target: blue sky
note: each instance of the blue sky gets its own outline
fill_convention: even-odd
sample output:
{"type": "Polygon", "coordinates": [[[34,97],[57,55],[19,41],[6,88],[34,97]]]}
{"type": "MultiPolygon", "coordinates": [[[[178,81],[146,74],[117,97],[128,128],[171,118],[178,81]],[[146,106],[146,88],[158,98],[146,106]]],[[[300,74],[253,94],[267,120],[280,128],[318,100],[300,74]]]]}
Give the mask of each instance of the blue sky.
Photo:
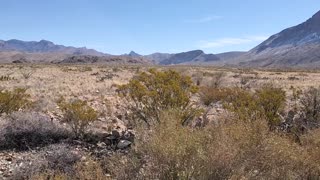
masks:
{"type": "Polygon", "coordinates": [[[144,55],[155,52],[167,52],[172,53],[197,49],[201,49],[208,53],[216,53],[237,50],[248,50],[261,42],[269,36],[280,31],[285,28],[296,25],[304,21],[320,10],[320,2],[316,0],[270,0],[266,1],[248,0],[131,0],[41,0],[0,0],[0,14],[2,18],[0,22],[0,39],[7,40],[11,39],[34,40],[46,39],[58,44],[80,47],[86,47],[113,54],[127,53],[132,50],[144,55]]]}

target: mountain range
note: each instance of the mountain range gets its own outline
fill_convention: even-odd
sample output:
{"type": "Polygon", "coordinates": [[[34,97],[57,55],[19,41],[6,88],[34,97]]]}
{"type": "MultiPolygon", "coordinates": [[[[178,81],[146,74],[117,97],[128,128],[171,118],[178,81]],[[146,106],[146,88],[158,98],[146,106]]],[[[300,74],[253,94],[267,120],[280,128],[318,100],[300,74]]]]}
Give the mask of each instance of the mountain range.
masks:
{"type": "Polygon", "coordinates": [[[148,55],[141,55],[133,51],[127,54],[119,55],[112,55],[100,52],[93,49],[88,49],[84,47],[78,48],[69,46],[57,45],[52,42],[46,40],[36,41],[32,41],[10,40],[6,41],[0,40],[0,63],[55,63],[122,63],[145,64],[176,65],[176,64],[211,65],[227,65],[247,67],[254,67],[277,68],[285,67],[310,68],[320,68],[320,11],[305,22],[293,27],[284,30],[270,37],[256,47],[247,52],[243,52],[237,51],[218,54],[207,54],[200,50],[195,50],[173,54],[167,53],[156,53],[148,55]]]}
{"type": "Polygon", "coordinates": [[[262,43],[248,52],[237,58],[237,59],[233,62],[242,66],[257,67],[268,67],[272,68],[291,67],[316,68],[320,68],[320,11],[313,16],[305,22],[293,27],[284,30],[272,36],[262,43]]]}

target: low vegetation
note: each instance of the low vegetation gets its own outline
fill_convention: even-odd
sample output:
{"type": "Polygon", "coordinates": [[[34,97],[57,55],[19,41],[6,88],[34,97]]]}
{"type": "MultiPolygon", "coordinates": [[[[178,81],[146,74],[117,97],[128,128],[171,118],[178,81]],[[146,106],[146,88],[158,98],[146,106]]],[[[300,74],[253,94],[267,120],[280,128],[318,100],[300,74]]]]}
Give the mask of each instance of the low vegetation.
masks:
{"type": "Polygon", "coordinates": [[[0,149],[5,150],[10,149],[23,150],[27,150],[34,147],[39,147],[58,142],[61,140],[71,137],[71,133],[65,128],[56,122],[52,122],[49,117],[40,113],[32,112],[15,112],[8,116],[2,120],[2,124],[0,130],[0,149]]]}
{"type": "MultiPolygon", "coordinates": [[[[137,68],[125,69],[121,67],[111,68],[106,67],[90,68],[82,67],[63,67],[77,71],[59,71],[59,73],[80,77],[81,73],[85,74],[88,81],[99,87],[99,89],[89,88],[84,92],[95,94],[91,96],[79,94],[77,89],[68,97],[60,99],[53,104],[54,113],[46,112],[35,112],[32,99],[37,99],[44,90],[31,91],[30,96],[26,89],[4,88],[0,93],[0,157],[7,157],[0,161],[0,172],[4,161],[10,161],[11,179],[67,180],[72,179],[86,180],[91,179],[157,179],[161,180],[174,179],[319,179],[320,175],[320,88],[310,87],[285,87],[272,84],[254,71],[240,72],[236,69],[234,74],[218,72],[185,72],[181,74],[174,70],[137,68]],[[256,85],[241,80],[248,75],[263,83],[256,85]],[[96,83],[97,77],[107,77],[111,71],[114,78],[107,78],[96,83]],[[193,125],[205,119],[209,121],[202,126],[193,125]],[[123,79],[122,73],[132,72],[132,76],[123,79]],[[110,112],[100,115],[107,105],[110,112]],[[13,160],[10,154],[20,155],[13,160]],[[192,80],[187,74],[195,74],[192,80]]],[[[31,75],[29,83],[35,81],[31,75]]],[[[284,73],[271,76],[285,76],[284,73]]],[[[67,87],[69,80],[62,84],[67,87]]],[[[57,98],[56,94],[50,94],[53,98],[57,98]]],[[[4,83],[15,83],[16,80],[4,83]]],[[[185,71],[184,67],[179,71],[185,71]]]]}
{"type": "Polygon", "coordinates": [[[196,93],[198,90],[197,86],[193,85],[193,83],[190,77],[181,75],[175,71],[171,70],[162,72],[151,68],[148,72],[142,72],[137,76],[130,80],[128,84],[119,86],[118,91],[120,95],[127,98],[129,102],[133,102],[129,109],[132,111],[134,118],[138,118],[144,122],[149,126],[154,123],[160,123],[160,113],[170,109],[174,109],[180,112],[182,118],[180,123],[185,125],[196,116],[199,112],[199,110],[192,107],[192,103],[190,99],[192,95],[196,93]]]}
{"type": "Polygon", "coordinates": [[[0,116],[4,113],[9,114],[12,112],[17,111],[21,109],[30,107],[32,104],[30,100],[29,101],[30,95],[26,93],[26,91],[27,89],[22,88],[18,88],[11,91],[6,90],[4,91],[0,91],[0,116]]]}
{"type": "Polygon", "coordinates": [[[63,122],[65,122],[69,124],[76,138],[81,138],[85,135],[86,130],[90,124],[98,119],[98,112],[88,105],[86,101],[78,100],[76,100],[71,102],[67,102],[63,100],[62,100],[58,103],[60,108],[63,112],[63,122]]]}

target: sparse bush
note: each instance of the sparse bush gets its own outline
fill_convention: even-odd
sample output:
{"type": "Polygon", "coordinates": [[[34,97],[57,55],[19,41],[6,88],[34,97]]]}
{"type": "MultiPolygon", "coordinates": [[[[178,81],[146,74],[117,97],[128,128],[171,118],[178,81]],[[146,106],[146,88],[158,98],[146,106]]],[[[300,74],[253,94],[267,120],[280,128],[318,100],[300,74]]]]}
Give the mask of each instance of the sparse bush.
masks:
{"type": "Polygon", "coordinates": [[[107,80],[111,80],[115,77],[119,77],[119,75],[109,72],[107,72],[107,73],[100,76],[97,76],[97,82],[102,82],[107,79],[107,80]]]}
{"type": "Polygon", "coordinates": [[[289,76],[291,77],[286,78],[291,81],[298,80],[300,79],[294,76],[289,76]]]}
{"type": "Polygon", "coordinates": [[[78,162],[79,162],[81,158],[81,154],[74,152],[66,145],[62,145],[53,145],[46,150],[48,152],[45,158],[48,163],[47,168],[47,169],[51,170],[65,173],[70,175],[75,173],[73,166],[78,162]]]}
{"type": "Polygon", "coordinates": [[[80,162],[81,158],[81,154],[72,150],[68,145],[64,144],[56,144],[49,146],[42,149],[33,157],[24,157],[25,161],[30,163],[25,163],[20,166],[15,167],[13,174],[14,174],[13,179],[44,179],[42,180],[49,179],[75,179],[75,178],[79,172],[77,171],[76,164],[80,162]]]}
{"type": "Polygon", "coordinates": [[[0,81],[9,81],[15,79],[9,76],[10,75],[6,75],[4,76],[0,76],[0,81]]]}
{"type": "Polygon", "coordinates": [[[29,101],[30,95],[26,93],[26,89],[21,88],[17,88],[12,91],[4,91],[0,92],[0,116],[4,113],[9,114],[14,111],[18,111],[20,109],[27,108],[31,106],[31,102],[29,101]]]}
{"type": "Polygon", "coordinates": [[[320,89],[315,88],[311,88],[305,92],[301,100],[302,107],[302,111],[304,114],[306,122],[307,121],[310,123],[315,123],[316,127],[320,125],[320,89]]]}
{"type": "Polygon", "coordinates": [[[162,72],[151,69],[147,72],[149,73],[143,72],[137,76],[130,80],[128,84],[119,86],[118,91],[121,96],[128,98],[129,101],[133,103],[130,107],[133,113],[134,117],[139,119],[146,123],[149,127],[153,123],[161,122],[159,118],[161,112],[170,109],[174,109],[180,112],[184,118],[182,120],[181,124],[186,124],[198,114],[199,110],[192,107],[192,104],[190,100],[191,95],[197,92],[198,90],[197,86],[193,85],[191,78],[187,76],[183,76],[175,71],[171,70],[162,72]]]}
{"type": "Polygon", "coordinates": [[[70,138],[70,133],[65,128],[60,125],[56,123],[51,121],[49,117],[38,113],[32,112],[16,112],[5,118],[0,130],[1,137],[0,138],[0,149],[8,149],[27,150],[31,148],[44,146],[52,143],[56,143],[63,139],[70,138]]]}
{"type": "Polygon", "coordinates": [[[24,79],[28,79],[33,75],[35,70],[31,70],[21,69],[20,74],[21,72],[21,74],[24,79]]]}
{"type": "Polygon", "coordinates": [[[63,121],[69,124],[76,138],[82,138],[87,128],[90,124],[98,119],[98,114],[93,108],[88,105],[86,101],[76,100],[72,102],[66,102],[62,99],[58,104],[60,108],[63,112],[63,121]]]}
{"type": "Polygon", "coordinates": [[[125,155],[118,153],[117,153],[110,157],[105,158],[102,162],[103,162],[103,168],[107,170],[107,172],[111,174],[112,179],[122,180],[133,179],[149,179],[143,174],[139,171],[143,168],[145,162],[144,161],[141,156],[141,153],[133,151],[129,152],[131,153],[125,155]]]}
{"type": "Polygon", "coordinates": [[[122,71],[122,69],[118,67],[113,67],[112,70],[114,73],[117,73],[122,71]]]}
{"type": "Polygon", "coordinates": [[[90,160],[86,162],[79,162],[73,165],[72,170],[73,173],[71,173],[60,171],[55,170],[55,171],[48,169],[46,171],[37,173],[38,174],[33,175],[30,179],[44,180],[68,180],[72,179],[83,180],[105,180],[112,179],[105,176],[105,175],[99,163],[92,160],[90,160]]]}
{"type": "Polygon", "coordinates": [[[297,111],[299,107],[299,101],[301,97],[302,93],[302,90],[298,88],[296,88],[292,86],[290,88],[292,91],[292,99],[291,99],[294,103],[294,107],[293,107],[295,111],[297,111]]]}
{"type": "Polygon", "coordinates": [[[84,67],[80,67],[79,70],[78,68],[79,72],[84,72],[93,71],[92,67],[86,66],[84,67]]]}
{"type": "Polygon", "coordinates": [[[218,73],[214,73],[211,78],[211,81],[209,85],[210,87],[219,88],[221,85],[223,81],[223,79],[225,75],[225,73],[223,72],[216,72],[218,73]]]}
{"type": "Polygon", "coordinates": [[[249,83],[252,78],[253,77],[247,76],[240,76],[240,84],[241,88],[245,88],[249,83]]]}
{"type": "Polygon", "coordinates": [[[201,87],[199,92],[201,101],[207,106],[208,106],[212,103],[218,102],[219,101],[224,100],[228,97],[226,96],[230,96],[232,92],[232,89],[228,88],[223,88],[205,87],[201,87]]]}

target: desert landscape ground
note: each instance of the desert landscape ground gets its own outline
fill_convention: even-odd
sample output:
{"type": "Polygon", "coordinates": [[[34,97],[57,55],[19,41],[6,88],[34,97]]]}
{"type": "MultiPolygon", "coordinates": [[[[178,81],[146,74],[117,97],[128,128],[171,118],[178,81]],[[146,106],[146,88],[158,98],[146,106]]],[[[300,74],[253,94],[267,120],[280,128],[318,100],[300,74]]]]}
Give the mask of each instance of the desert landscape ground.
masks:
{"type": "Polygon", "coordinates": [[[252,69],[208,67],[197,66],[105,65],[4,64],[0,66],[0,114],[0,179],[7,179],[318,179],[320,174],[319,140],[320,71],[302,70],[252,69]]]}

